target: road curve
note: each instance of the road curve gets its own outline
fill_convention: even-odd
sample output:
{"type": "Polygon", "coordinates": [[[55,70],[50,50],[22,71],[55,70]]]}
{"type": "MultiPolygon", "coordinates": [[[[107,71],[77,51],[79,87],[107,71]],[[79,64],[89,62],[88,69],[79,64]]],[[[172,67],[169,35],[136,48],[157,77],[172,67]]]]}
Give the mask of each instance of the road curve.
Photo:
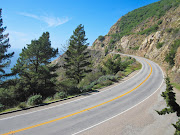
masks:
{"type": "Polygon", "coordinates": [[[117,115],[126,111],[142,102],[155,92],[159,88],[163,81],[163,73],[160,67],[155,63],[147,59],[135,56],[130,56],[137,59],[142,65],[142,69],[135,76],[128,80],[113,87],[101,92],[92,95],[85,98],[79,99],[68,103],[34,112],[2,119],[0,119],[0,134],[4,135],[8,135],[14,132],[17,135],[47,135],[51,134],[56,135],[67,135],[76,134],[103,121],[113,117],[117,115]]]}

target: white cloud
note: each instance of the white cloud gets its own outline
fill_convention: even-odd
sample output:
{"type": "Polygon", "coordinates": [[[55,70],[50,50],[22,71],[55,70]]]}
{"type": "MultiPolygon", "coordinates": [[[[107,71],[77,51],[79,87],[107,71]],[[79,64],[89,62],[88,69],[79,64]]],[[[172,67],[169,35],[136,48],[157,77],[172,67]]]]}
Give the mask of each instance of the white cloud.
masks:
{"type": "Polygon", "coordinates": [[[24,16],[33,18],[37,20],[39,20],[45,22],[48,26],[49,27],[56,27],[65,23],[69,21],[70,19],[68,17],[58,18],[60,17],[48,16],[39,16],[32,14],[21,12],[19,13],[17,13],[24,16]]]}
{"type": "Polygon", "coordinates": [[[68,17],[62,18],[61,19],[57,17],[50,17],[44,16],[43,15],[42,20],[47,23],[49,27],[55,27],[63,24],[69,21],[68,17]]]}
{"type": "Polygon", "coordinates": [[[37,16],[33,14],[26,13],[22,12],[17,13],[23,16],[29,17],[40,20],[41,19],[37,16]]]}

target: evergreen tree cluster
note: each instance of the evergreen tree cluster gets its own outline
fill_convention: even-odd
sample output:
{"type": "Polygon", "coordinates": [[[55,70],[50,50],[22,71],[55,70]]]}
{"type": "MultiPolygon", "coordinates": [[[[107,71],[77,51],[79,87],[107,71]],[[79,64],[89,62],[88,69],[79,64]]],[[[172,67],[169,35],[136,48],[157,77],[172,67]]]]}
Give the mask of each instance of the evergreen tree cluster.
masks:
{"type": "Polygon", "coordinates": [[[2,26],[3,23],[1,15],[1,8],[0,10],[0,111],[7,108],[19,105],[20,108],[24,108],[28,105],[34,105],[42,103],[46,98],[51,97],[55,99],[67,97],[67,95],[71,95],[76,94],[80,92],[77,86],[78,84],[87,73],[91,72],[89,67],[91,64],[89,59],[90,57],[89,53],[87,49],[88,45],[87,40],[84,29],[84,26],[80,25],[76,28],[69,40],[69,45],[65,53],[66,56],[64,60],[65,63],[63,67],[66,71],[66,75],[68,79],[57,82],[57,78],[58,76],[56,71],[59,66],[51,63],[51,59],[57,56],[58,52],[58,49],[54,49],[51,45],[50,36],[49,32],[45,32],[36,40],[32,40],[30,44],[23,48],[20,54],[16,64],[12,69],[12,73],[5,73],[5,68],[10,64],[10,59],[14,53],[6,53],[10,47],[9,41],[8,34],[3,34],[6,28],[2,26]],[[17,76],[15,79],[7,79],[3,81],[3,78],[11,75],[17,76]]]}
{"type": "Polygon", "coordinates": [[[26,92],[27,97],[28,96],[35,94],[39,94],[43,96],[45,96],[50,95],[55,93],[55,80],[52,79],[58,76],[55,72],[57,68],[57,66],[55,65],[51,65],[50,63],[51,58],[55,57],[58,53],[58,49],[55,49],[51,47],[51,43],[49,39],[49,32],[43,33],[41,37],[37,40],[32,40],[30,44],[23,48],[19,58],[16,65],[14,66],[12,70],[14,74],[18,74],[19,78],[19,81],[23,87],[23,89],[26,89],[25,93],[22,93],[23,96],[26,92]]]}
{"type": "Polygon", "coordinates": [[[51,64],[51,58],[55,57],[58,53],[58,49],[55,49],[51,47],[51,43],[49,39],[49,34],[50,33],[46,32],[42,34],[42,36],[37,40],[32,40],[30,44],[23,48],[18,59],[16,64],[12,69],[12,75],[17,75],[16,79],[14,79],[6,80],[0,88],[0,104],[4,106],[5,108],[12,107],[20,103],[20,106],[23,108],[24,104],[20,102],[24,102],[31,103],[28,105],[32,105],[35,103],[41,103],[38,101],[43,101],[46,97],[54,95],[56,92],[56,79],[57,75],[55,71],[57,70],[58,66],[56,65],[51,64]]]}

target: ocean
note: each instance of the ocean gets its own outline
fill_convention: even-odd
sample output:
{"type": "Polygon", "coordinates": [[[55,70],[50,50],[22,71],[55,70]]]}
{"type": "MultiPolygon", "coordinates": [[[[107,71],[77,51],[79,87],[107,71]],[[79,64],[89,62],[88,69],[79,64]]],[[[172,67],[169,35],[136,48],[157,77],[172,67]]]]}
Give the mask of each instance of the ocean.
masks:
{"type": "MultiPolygon", "coordinates": [[[[22,51],[22,49],[11,49],[11,47],[8,51],[9,53],[14,52],[15,53],[13,57],[10,59],[11,61],[10,65],[8,65],[10,66],[4,69],[6,73],[11,73],[11,68],[13,68],[17,61],[19,57],[19,55],[22,51]]],[[[51,59],[51,61],[52,61],[58,58],[59,56],[58,54],[57,57],[51,59]]],[[[11,78],[11,79],[16,77],[8,77],[7,79],[10,79],[11,78]]]]}

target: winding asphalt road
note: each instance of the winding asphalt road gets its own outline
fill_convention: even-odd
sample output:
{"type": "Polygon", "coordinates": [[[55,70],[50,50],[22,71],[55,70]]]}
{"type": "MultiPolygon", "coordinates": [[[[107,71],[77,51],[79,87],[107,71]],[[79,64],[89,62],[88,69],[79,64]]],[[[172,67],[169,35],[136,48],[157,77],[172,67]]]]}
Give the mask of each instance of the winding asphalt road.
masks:
{"type": "Polygon", "coordinates": [[[131,108],[142,102],[153,94],[159,88],[163,81],[163,73],[159,66],[155,63],[147,59],[135,56],[131,56],[138,60],[142,65],[142,69],[134,76],[128,80],[113,87],[98,93],[82,98],[60,105],[33,112],[0,119],[0,134],[4,135],[8,135],[13,132],[17,135],[66,135],[77,134],[84,130],[112,117],[122,113],[131,108]]]}

